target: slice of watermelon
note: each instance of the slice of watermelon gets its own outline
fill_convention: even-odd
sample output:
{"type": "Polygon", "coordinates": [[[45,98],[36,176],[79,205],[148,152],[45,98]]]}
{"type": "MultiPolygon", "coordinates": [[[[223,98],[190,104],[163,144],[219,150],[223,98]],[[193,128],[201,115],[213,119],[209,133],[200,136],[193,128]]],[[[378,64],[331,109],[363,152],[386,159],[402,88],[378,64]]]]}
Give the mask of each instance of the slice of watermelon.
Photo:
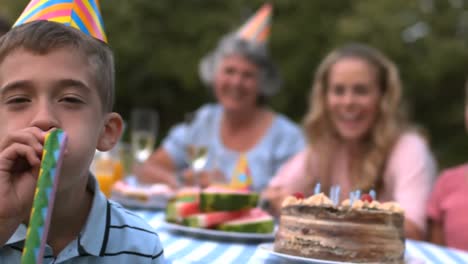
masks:
{"type": "Polygon", "coordinates": [[[256,206],[258,201],[259,197],[258,193],[248,191],[215,186],[217,187],[210,187],[203,190],[200,195],[200,211],[204,212],[223,211],[234,211],[252,208],[256,206]]]}
{"type": "Polygon", "coordinates": [[[247,213],[244,209],[239,211],[223,211],[204,213],[197,214],[189,216],[183,219],[182,224],[192,227],[205,228],[209,228],[224,222],[232,220],[243,216],[247,213]]]}
{"type": "Polygon", "coordinates": [[[196,201],[199,199],[200,189],[199,187],[184,187],[180,189],[179,190],[175,196],[175,200],[180,201],[196,201]]]}
{"type": "Polygon", "coordinates": [[[197,201],[181,201],[175,200],[170,202],[169,202],[166,209],[166,220],[170,222],[181,222],[183,218],[195,214],[200,213],[199,208],[199,202],[197,201]]]}
{"type": "Polygon", "coordinates": [[[225,222],[217,226],[217,229],[225,231],[236,232],[259,233],[272,233],[274,229],[274,221],[273,217],[266,212],[258,208],[253,208],[244,216],[240,218],[225,222]]]}

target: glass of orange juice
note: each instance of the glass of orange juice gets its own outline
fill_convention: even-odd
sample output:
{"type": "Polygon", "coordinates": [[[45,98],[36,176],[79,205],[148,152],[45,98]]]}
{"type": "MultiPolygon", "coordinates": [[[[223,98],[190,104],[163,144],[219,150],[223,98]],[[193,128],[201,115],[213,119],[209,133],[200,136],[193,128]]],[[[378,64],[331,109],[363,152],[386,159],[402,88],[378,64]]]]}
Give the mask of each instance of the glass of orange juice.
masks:
{"type": "Polygon", "coordinates": [[[110,154],[106,152],[96,152],[96,154],[93,163],[93,171],[98,182],[100,188],[103,193],[108,197],[110,197],[112,186],[115,182],[116,170],[115,162],[112,158],[110,154]]]}
{"type": "Polygon", "coordinates": [[[119,160],[115,160],[114,163],[114,167],[113,178],[114,182],[121,180],[124,178],[124,167],[121,161],[119,160]]]}
{"type": "Polygon", "coordinates": [[[106,196],[106,197],[110,197],[111,193],[111,189],[113,184],[114,184],[113,175],[111,174],[96,174],[96,178],[99,183],[99,186],[101,190],[106,196]]]}

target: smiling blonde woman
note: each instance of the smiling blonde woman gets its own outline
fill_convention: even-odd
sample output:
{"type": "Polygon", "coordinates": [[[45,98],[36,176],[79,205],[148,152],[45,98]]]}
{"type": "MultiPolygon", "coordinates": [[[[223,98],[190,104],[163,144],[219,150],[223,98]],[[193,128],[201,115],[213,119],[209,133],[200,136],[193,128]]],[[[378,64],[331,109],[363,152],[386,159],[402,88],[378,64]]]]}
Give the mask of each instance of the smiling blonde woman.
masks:
{"type": "Polygon", "coordinates": [[[272,202],[274,210],[278,212],[282,199],[287,195],[300,191],[306,195],[311,194],[316,183],[321,183],[322,189],[327,192],[332,185],[341,185],[341,199],[347,198],[349,192],[358,189],[365,193],[372,189],[377,191],[378,199],[383,201],[394,200],[401,204],[406,213],[405,230],[407,238],[422,239],[425,231],[425,217],[424,208],[436,170],[435,162],[425,139],[416,129],[407,122],[406,115],[402,106],[401,83],[397,69],[393,63],[377,50],[362,44],[350,44],[333,51],[324,59],[317,70],[313,84],[309,110],[304,119],[304,127],[309,144],[308,148],[295,156],[283,166],[262,195],[272,202]]]}

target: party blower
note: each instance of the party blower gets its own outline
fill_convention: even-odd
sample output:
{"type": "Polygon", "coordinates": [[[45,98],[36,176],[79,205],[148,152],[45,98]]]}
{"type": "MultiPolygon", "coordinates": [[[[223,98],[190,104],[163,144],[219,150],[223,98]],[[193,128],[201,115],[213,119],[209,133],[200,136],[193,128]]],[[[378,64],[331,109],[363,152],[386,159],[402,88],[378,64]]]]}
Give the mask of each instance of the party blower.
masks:
{"type": "Polygon", "coordinates": [[[66,146],[67,137],[64,131],[60,129],[54,129],[46,134],[40,170],[30,217],[25,244],[21,261],[22,264],[41,264],[43,259],[45,246],[46,244],[49,226],[53,209],[55,195],[58,183],[63,154],[66,146]]]}

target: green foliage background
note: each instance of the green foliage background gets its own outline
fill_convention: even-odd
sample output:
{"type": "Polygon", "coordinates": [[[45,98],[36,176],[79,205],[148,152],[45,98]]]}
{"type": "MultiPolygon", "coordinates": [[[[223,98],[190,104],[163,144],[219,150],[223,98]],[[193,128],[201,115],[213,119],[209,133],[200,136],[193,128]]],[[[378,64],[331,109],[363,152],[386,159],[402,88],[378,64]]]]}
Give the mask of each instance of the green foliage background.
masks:
{"type": "MultiPolygon", "coordinates": [[[[433,149],[442,169],[468,160],[468,141],[464,127],[464,83],[467,76],[468,56],[468,6],[465,0],[394,0],[385,1],[365,0],[324,0],[310,1],[279,0],[274,2],[274,13],[270,46],[271,53],[278,64],[285,80],[282,91],[270,101],[272,107],[299,122],[306,111],[309,88],[313,72],[324,55],[336,46],[352,41],[362,41],[379,48],[395,61],[399,67],[405,87],[405,94],[413,120],[426,129],[433,149]]],[[[160,139],[171,125],[181,120],[184,113],[191,111],[212,98],[209,91],[200,82],[198,76],[198,63],[201,57],[211,50],[222,35],[236,29],[265,1],[253,0],[221,1],[216,0],[101,0],[101,7],[110,44],[115,52],[117,68],[117,95],[116,110],[127,119],[131,108],[138,106],[152,107],[160,112],[161,124],[160,139]]],[[[0,13],[13,22],[27,4],[28,0],[0,0],[0,13]]]]}

